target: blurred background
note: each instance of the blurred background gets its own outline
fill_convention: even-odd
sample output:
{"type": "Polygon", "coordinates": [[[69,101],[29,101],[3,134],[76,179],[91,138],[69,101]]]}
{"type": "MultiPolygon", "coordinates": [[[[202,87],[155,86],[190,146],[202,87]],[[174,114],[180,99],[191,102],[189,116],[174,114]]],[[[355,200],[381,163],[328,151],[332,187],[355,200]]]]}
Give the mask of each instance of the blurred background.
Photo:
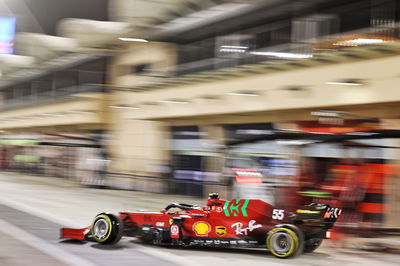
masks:
{"type": "MultiPolygon", "coordinates": [[[[0,165],[3,182],[9,184],[30,178],[29,183],[44,180],[55,187],[66,182],[74,186],[71,193],[82,188],[120,190],[140,192],[146,198],[181,198],[195,201],[205,199],[209,192],[219,192],[222,198],[258,198],[293,211],[301,204],[323,202],[345,209],[337,225],[338,235],[353,233],[359,237],[390,237],[392,241],[399,240],[400,224],[400,130],[400,55],[400,1],[392,0],[70,0],[0,0],[0,165]],[[334,141],[325,136],[344,136],[334,141]]],[[[384,246],[400,247],[399,241],[384,246]]]]}

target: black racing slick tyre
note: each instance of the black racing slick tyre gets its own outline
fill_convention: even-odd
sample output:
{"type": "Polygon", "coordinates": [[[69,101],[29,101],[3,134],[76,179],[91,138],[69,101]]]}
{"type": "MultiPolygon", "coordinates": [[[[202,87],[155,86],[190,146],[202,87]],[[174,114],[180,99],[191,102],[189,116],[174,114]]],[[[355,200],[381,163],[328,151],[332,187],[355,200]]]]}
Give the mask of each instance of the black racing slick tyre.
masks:
{"type": "Polygon", "coordinates": [[[303,245],[303,240],[302,236],[295,232],[298,231],[291,228],[281,227],[275,227],[269,231],[267,236],[266,243],[267,249],[275,256],[279,258],[288,258],[296,255],[302,251],[303,245]]]}
{"type": "Polygon", "coordinates": [[[99,243],[105,245],[109,245],[116,244],[121,238],[123,234],[123,223],[120,218],[114,215],[106,213],[101,213],[95,217],[91,227],[91,234],[94,240],[99,243]]]}
{"type": "Polygon", "coordinates": [[[307,240],[306,241],[304,247],[304,252],[306,253],[310,253],[317,249],[321,244],[323,240],[322,238],[311,238],[307,240]]]}

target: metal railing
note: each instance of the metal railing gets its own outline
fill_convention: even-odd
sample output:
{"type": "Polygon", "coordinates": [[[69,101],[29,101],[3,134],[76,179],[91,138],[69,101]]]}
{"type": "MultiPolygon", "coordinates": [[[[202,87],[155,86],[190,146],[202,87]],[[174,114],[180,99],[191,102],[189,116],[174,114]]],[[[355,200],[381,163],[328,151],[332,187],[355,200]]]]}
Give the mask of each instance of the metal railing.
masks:
{"type": "Polygon", "coordinates": [[[96,92],[104,92],[106,89],[106,85],[98,84],[79,84],[81,85],[71,86],[55,90],[52,90],[45,93],[41,93],[22,96],[11,99],[5,100],[0,106],[0,110],[4,110],[23,107],[33,105],[41,104],[54,101],[65,99],[66,97],[81,93],[96,92]]]}

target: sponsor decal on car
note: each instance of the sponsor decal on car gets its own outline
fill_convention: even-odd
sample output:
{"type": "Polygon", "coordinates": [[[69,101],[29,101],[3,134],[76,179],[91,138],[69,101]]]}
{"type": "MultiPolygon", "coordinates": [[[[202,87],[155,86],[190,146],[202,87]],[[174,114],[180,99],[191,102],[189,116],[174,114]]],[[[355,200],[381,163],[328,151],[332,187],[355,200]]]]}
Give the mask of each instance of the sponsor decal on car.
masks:
{"type": "Polygon", "coordinates": [[[240,216],[247,217],[248,215],[247,211],[247,207],[249,203],[250,200],[248,199],[245,200],[241,199],[235,199],[237,200],[227,201],[226,201],[223,208],[225,216],[230,217],[228,216],[233,216],[235,217],[240,216]]]}
{"type": "Polygon", "coordinates": [[[175,224],[171,226],[171,229],[170,234],[171,238],[179,238],[179,229],[178,225],[175,225],[175,224]]]}
{"type": "Polygon", "coordinates": [[[221,237],[225,235],[226,235],[227,231],[226,227],[222,226],[215,226],[215,231],[216,235],[221,236],[221,237]]]}
{"type": "Polygon", "coordinates": [[[250,246],[258,245],[258,241],[250,240],[232,240],[214,239],[195,239],[191,241],[191,244],[199,245],[212,246],[230,246],[234,245],[235,246],[239,245],[250,246]]]}
{"type": "Polygon", "coordinates": [[[247,236],[249,232],[251,232],[256,229],[259,228],[263,227],[262,226],[261,224],[256,224],[256,221],[254,220],[250,220],[247,226],[248,227],[244,227],[244,224],[240,222],[235,223],[230,226],[235,230],[236,235],[245,235],[247,236]]]}
{"type": "Polygon", "coordinates": [[[193,230],[196,234],[196,236],[208,236],[209,232],[211,231],[211,227],[209,223],[203,221],[199,221],[194,223],[192,228],[193,230]]]}
{"type": "Polygon", "coordinates": [[[163,222],[157,222],[156,225],[158,227],[164,227],[165,225],[165,223],[163,222]]]}

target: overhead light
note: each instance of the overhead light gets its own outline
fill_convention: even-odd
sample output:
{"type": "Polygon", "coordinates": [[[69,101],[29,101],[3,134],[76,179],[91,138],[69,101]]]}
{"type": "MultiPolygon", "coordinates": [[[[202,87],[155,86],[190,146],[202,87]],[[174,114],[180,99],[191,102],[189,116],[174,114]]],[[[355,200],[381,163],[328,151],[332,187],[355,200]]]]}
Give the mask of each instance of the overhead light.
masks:
{"type": "Polygon", "coordinates": [[[319,111],[315,111],[311,112],[312,117],[313,116],[328,117],[340,117],[342,113],[337,111],[321,110],[319,111]]]}
{"type": "Polygon", "coordinates": [[[158,102],[164,103],[179,104],[188,104],[189,102],[181,100],[161,100],[158,102]]]}
{"type": "Polygon", "coordinates": [[[221,47],[220,45],[220,50],[218,51],[223,52],[232,52],[241,53],[245,53],[248,48],[247,46],[239,46],[231,45],[233,46],[229,45],[222,45],[221,47]]]}
{"type": "Polygon", "coordinates": [[[230,92],[225,94],[228,94],[226,95],[237,96],[244,96],[253,97],[258,96],[260,95],[252,92],[230,92]]]}
{"type": "Polygon", "coordinates": [[[109,107],[112,107],[110,108],[121,109],[128,109],[132,110],[141,109],[138,107],[126,105],[114,105],[109,107]]]}
{"type": "Polygon", "coordinates": [[[359,38],[357,38],[357,39],[342,41],[335,43],[334,44],[334,45],[341,46],[351,46],[366,45],[383,43],[385,41],[381,39],[359,38]]]}
{"type": "Polygon", "coordinates": [[[333,85],[349,86],[359,86],[363,84],[358,82],[352,81],[347,81],[345,82],[327,82],[324,84],[333,85]]]}
{"type": "Polygon", "coordinates": [[[223,52],[231,52],[240,53],[244,53],[247,51],[244,49],[240,49],[226,48],[222,48],[218,51],[223,52]]]}
{"type": "Polygon", "coordinates": [[[246,46],[237,46],[231,45],[233,46],[229,45],[223,45],[219,47],[221,47],[221,48],[236,49],[248,49],[248,47],[246,46]]]}
{"type": "Polygon", "coordinates": [[[311,54],[304,54],[294,53],[276,52],[262,52],[252,51],[254,52],[250,52],[250,54],[259,55],[276,57],[280,58],[291,59],[300,59],[311,58],[314,56],[311,54]]]}
{"type": "Polygon", "coordinates": [[[41,115],[46,116],[53,117],[57,117],[66,116],[64,114],[50,113],[45,113],[41,115]]]}
{"type": "Polygon", "coordinates": [[[362,38],[358,38],[353,40],[348,41],[349,43],[360,44],[375,44],[384,42],[384,40],[380,39],[372,39],[362,38]]]}
{"type": "Polygon", "coordinates": [[[137,38],[133,38],[121,37],[118,39],[122,41],[133,42],[148,42],[148,40],[137,38]]]}
{"type": "Polygon", "coordinates": [[[317,142],[314,140],[276,140],[277,144],[282,145],[305,145],[317,142]]]}

